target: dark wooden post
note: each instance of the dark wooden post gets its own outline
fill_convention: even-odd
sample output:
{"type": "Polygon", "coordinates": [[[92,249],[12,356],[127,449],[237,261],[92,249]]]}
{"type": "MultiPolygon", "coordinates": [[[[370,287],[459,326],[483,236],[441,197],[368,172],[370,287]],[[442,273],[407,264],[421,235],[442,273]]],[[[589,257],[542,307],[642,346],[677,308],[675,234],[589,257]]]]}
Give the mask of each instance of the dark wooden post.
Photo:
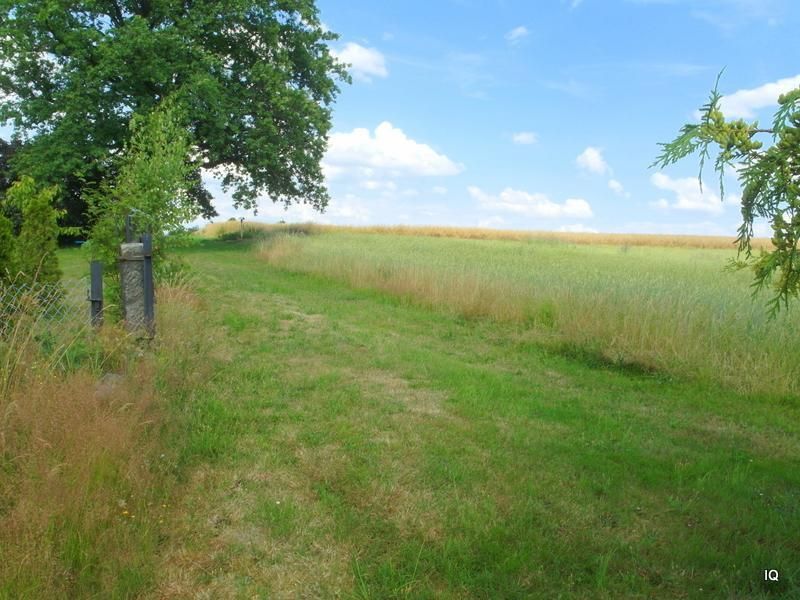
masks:
{"type": "Polygon", "coordinates": [[[145,326],[150,334],[153,335],[155,326],[155,304],[153,277],[152,260],[152,237],[150,233],[146,233],[142,235],[143,255],[144,259],[143,272],[144,306],[144,312],[145,326]]]}
{"type": "Polygon", "coordinates": [[[91,261],[90,272],[91,279],[90,282],[90,310],[91,322],[93,326],[100,326],[103,322],[103,264],[99,261],[95,260],[91,261]]]}

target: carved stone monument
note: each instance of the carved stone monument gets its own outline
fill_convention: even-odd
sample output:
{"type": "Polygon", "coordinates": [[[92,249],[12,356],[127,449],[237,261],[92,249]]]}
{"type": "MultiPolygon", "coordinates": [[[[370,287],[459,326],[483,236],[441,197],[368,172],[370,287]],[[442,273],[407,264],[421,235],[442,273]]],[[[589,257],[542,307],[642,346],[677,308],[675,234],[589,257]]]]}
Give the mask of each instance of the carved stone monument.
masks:
{"type": "Polygon", "coordinates": [[[146,328],[145,307],[144,264],[144,244],[139,242],[121,243],[120,250],[120,265],[122,312],[126,327],[130,331],[146,328]]]}

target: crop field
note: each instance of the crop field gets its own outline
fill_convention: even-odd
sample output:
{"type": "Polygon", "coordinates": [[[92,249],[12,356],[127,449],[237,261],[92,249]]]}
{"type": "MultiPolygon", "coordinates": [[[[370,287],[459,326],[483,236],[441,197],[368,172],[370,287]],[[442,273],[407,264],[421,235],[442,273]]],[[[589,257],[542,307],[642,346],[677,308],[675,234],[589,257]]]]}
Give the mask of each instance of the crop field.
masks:
{"type": "MultiPolygon", "coordinates": [[[[201,239],[179,252],[192,276],[159,302],[162,334],[149,369],[160,374],[148,398],[159,409],[148,461],[166,475],[143,479],[151,488],[122,475],[129,498],[126,509],[102,513],[106,557],[90,550],[92,536],[71,536],[66,567],[60,545],[49,552],[54,574],[76,568],[83,575],[59,582],[65,595],[115,597],[312,598],[791,598],[800,593],[800,408],[797,384],[800,349],[797,311],[767,320],[761,300],[749,300],[749,273],[723,271],[730,249],[574,243],[567,239],[486,239],[287,227],[268,229],[249,239],[201,239]],[[125,587],[109,583],[109,569],[134,563],[125,587]],[[780,582],[764,582],[764,569],[778,569],[780,582]],[[126,540],[124,554],[110,548],[113,539],[126,540]]],[[[64,252],[65,271],[84,269],[76,252],[64,252]]],[[[12,581],[7,596],[22,588],[12,581]]]]}
{"type": "Polygon", "coordinates": [[[634,244],[639,235],[623,245],[575,243],[573,237],[511,241],[486,239],[477,241],[446,237],[386,235],[338,230],[324,235],[294,236],[275,235],[261,245],[261,254],[270,264],[291,270],[326,276],[360,287],[380,289],[412,302],[468,317],[481,317],[518,324],[534,340],[609,363],[721,383],[738,391],[789,394],[800,393],[800,319],[795,310],[770,321],[765,311],[766,293],[751,299],[750,272],[724,272],[726,262],[736,254],[731,250],[708,249],[708,238],[673,240],[670,248],[634,244]]]}
{"type": "MultiPolygon", "coordinates": [[[[290,230],[300,230],[310,233],[379,233],[399,236],[436,237],[481,240],[503,240],[516,241],[549,240],[574,244],[595,245],[678,247],[721,249],[729,250],[735,247],[735,238],[720,236],[595,233],[583,233],[519,230],[498,230],[494,229],[429,226],[335,226],[314,224],[289,225],[248,222],[225,221],[210,224],[198,231],[198,235],[207,239],[226,237],[233,239],[241,232],[246,232],[248,236],[273,233],[290,230]]],[[[766,238],[753,238],[752,245],[756,250],[773,248],[771,241],[766,238]]]]}

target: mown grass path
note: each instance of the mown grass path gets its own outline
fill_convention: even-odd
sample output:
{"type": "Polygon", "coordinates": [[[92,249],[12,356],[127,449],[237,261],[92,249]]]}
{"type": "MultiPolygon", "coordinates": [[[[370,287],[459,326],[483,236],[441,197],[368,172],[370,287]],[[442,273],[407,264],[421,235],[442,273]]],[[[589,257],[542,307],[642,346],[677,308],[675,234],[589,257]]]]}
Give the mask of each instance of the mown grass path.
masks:
{"type": "Polygon", "coordinates": [[[179,457],[189,474],[168,522],[156,597],[265,598],[362,597],[463,598],[780,597],[800,593],[800,412],[797,403],[742,396],[656,376],[614,370],[549,353],[529,341],[525,330],[480,320],[470,321],[407,305],[384,294],[358,291],[324,279],[278,271],[257,258],[247,244],[208,242],[184,253],[198,273],[198,288],[209,309],[208,331],[219,365],[211,381],[196,390],[182,407],[191,430],[179,457]],[[779,569],[779,583],[764,582],[763,569],[779,569]]]}

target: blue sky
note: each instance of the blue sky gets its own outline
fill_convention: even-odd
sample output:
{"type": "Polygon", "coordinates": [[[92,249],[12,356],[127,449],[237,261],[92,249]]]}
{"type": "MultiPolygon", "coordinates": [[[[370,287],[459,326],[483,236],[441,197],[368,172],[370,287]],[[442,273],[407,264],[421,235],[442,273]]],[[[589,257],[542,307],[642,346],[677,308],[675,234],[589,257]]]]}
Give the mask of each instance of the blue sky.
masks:
{"type": "MultiPolygon", "coordinates": [[[[310,220],[351,224],[436,224],[528,229],[734,234],[739,216],[735,185],[723,204],[716,196],[712,176],[703,196],[697,187],[697,161],[688,161],[662,173],[648,168],[658,153],[657,142],[669,140],[705,100],[718,72],[726,66],[720,90],[727,95],[726,114],[770,120],[779,90],[800,85],[797,39],[800,4],[789,0],[430,0],[426,1],[320,0],[322,20],[342,38],[331,46],[342,59],[352,63],[353,85],[345,86],[335,109],[334,128],[326,164],[332,203],[323,216],[301,207],[285,213],[264,201],[258,219],[310,220]]],[[[219,203],[225,217],[233,214],[224,199],[219,203]]]]}

